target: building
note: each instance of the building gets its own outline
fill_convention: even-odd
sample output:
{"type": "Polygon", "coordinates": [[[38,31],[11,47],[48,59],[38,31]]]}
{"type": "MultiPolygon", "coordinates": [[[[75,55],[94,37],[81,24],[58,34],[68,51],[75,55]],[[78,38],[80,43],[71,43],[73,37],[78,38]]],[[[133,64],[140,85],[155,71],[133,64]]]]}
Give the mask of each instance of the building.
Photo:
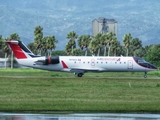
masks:
{"type": "Polygon", "coordinates": [[[109,19],[101,17],[98,19],[94,19],[92,22],[92,35],[93,37],[97,35],[97,33],[101,33],[104,34],[110,32],[114,33],[117,37],[117,21],[113,19],[109,19]]]}

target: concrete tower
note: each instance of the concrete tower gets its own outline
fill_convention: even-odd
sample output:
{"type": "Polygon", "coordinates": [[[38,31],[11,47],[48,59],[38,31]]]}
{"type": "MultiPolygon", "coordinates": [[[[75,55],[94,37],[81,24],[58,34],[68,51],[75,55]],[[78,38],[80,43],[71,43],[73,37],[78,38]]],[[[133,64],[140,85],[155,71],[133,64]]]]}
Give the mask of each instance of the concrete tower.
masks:
{"type": "Polygon", "coordinates": [[[94,19],[92,22],[92,35],[93,37],[97,35],[97,33],[101,33],[104,34],[110,32],[114,33],[117,37],[117,21],[116,21],[113,19],[109,19],[101,17],[98,19],[94,19]]]}

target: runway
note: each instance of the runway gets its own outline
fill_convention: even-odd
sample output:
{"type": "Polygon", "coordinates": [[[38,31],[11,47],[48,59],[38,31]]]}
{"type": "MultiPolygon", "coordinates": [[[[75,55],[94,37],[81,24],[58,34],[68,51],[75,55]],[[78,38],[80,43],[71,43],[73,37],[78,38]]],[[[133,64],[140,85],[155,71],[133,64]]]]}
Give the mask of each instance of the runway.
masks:
{"type": "MultiPolygon", "coordinates": [[[[85,79],[90,78],[92,78],[97,79],[95,78],[99,79],[100,78],[113,79],[111,78],[116,79],[114,78],[121,79],[145,79],[143,80],[148,79],[152,79],[157,80],[155,79],[160,80],[160,77],[157,77],[153,76],[155,77],[149,76],[147,78],[143,78],[143,76],[141,77],[137,76],[133,76],[127,77],[129,76],[125,77],[127,76],[118,76],[120,77],[114,76],[116,77],[112,76],[111,77],[109,76],[95,76],[97,77],[93,76],[94,77],[90,76],[77,77],[73,75],[74,76],[67,77],[69,76],[65,77],[59,77],[45,76],[42,77],[41,75],[40,78],[58,78],[56,79],[61,78],[70,78],[74,79],[72,78],[78,79],[85,78],[83,79],[87,78],[85,79]]],[[[38,76],[0,76],[0,77],[13,78],[38,78],[38,76]]]]}

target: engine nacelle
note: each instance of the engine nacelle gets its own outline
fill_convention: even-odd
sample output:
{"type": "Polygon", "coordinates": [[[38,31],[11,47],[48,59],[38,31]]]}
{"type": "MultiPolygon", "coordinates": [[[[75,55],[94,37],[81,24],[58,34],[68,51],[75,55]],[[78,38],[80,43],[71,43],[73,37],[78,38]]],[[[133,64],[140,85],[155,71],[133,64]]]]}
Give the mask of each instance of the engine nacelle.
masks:
{"type": "Polygon", "coordinates": [[[36,61],[36,64],[41,65],[55,64],[58,64],[59,62],[59,56],[46,56],[45,59],[41,60],[43,59],[36,61]]]}

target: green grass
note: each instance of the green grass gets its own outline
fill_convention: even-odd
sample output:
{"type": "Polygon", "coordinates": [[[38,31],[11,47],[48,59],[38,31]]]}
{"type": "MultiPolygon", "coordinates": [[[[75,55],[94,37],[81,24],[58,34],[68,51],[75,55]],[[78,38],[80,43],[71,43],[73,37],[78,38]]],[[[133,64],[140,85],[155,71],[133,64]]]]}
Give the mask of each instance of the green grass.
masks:
{"type": "Polygon", "coordinates": [[[0,69],[0,111],[57,111],[62,112],[66,111],[71,112],[153,112],[160,113],[160,80],[158,79],[159,71],[154,72],[149,74],[147,79],[143,79],[143,73],[134,73],[132,76],[132,73],[101,73],[97,74],[93,73],[89,73],[80,78],[75,77],[72,73],[51,72],[31,69],[6,69],[0,69]],[[128,76],[131,78],[123,77],[113,77],[118,74],[122,76],[128,76]],[[139,79],[135,79],[134,76],[141,76],[139,79]],[[20,75],[22,77],[16,77],[20,75]],[[104,78],[101,76],[105,76],[104,78]],[[13,75],[14,77],[10,76],[13,75]],[[7,77],[9,75],[10,77],[7,77]]]}

